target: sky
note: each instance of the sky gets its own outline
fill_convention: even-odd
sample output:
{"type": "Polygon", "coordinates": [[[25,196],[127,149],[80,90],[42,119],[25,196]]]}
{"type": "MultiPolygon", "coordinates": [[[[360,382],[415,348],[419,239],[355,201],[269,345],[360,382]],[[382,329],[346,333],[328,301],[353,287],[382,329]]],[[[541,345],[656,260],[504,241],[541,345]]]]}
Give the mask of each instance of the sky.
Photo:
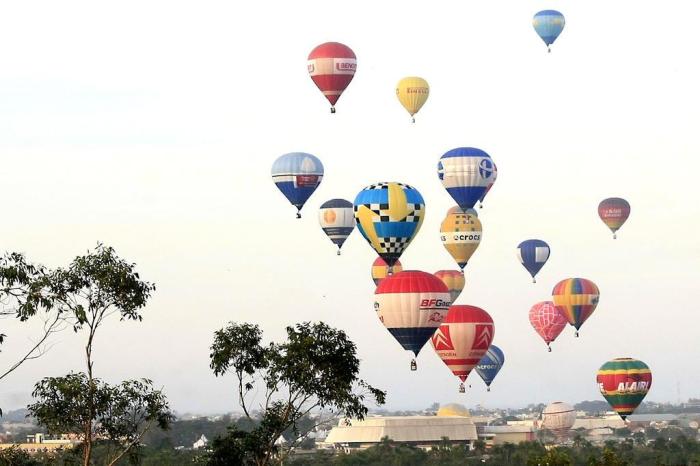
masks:
{"type": "MultiPolygon", "coordinates": [[[[0,251],[22,251],[32,261],[58,268],[103,241],[158,287],[138,323],[110,319],[97,333],[94,373],[109,382],[146,376],[163,389],[177,412],[215,413],[237,409],[233,378],[212,376],[208,355],[214,332],[231,321],[259,323],[267,341],[283,338],[285,325],[320,320],[346,331],[357,346],[363,380],[388,391],[387,409],[420,409],[438,401],[490,407],[602,399],[595,383],[596,369],[613,357],[635,357],[648,363],[655,377],[647,401],[674,401],[700,395],[697,288],[700,271],[700,189],[697,184],[700,116],[697,5],[686,1],[544,1],[340,2],[317,1],[201,2],[129,0],[116,3],[84,1],[0,3],[0,195],[4,199],[0,251]],[[420,232],[401,258],[404,268],[431,271],[456,268],[439,239],[439,224],[453,202],[437,178],[436,163],[444,152],[464,145],[488,151],[499,168],[498,179],[480,212],[484,239],[466,269],[467,286],[456,302],[483,307],[496,321],[495,343],[504,350],[506,361],[489,394],[474,373],[467,394],[457,394],[458,381],[427,345],[418,358],[418,372],[409,371],[410,359],[375,316],[370,266],[376,255],[357,231],[348,239],[339,258],[318,225],[317,208],[330,198],[352,199],[365,186],[378,181],[400,181],[418,188],[426,202],[426,217],[420,232]],[[550,299],[553,284],[572,275],[593,280],[601,290],[600,305],[575,339],[569,326],[548,352],[527,319],[532,304],[550,299]],[[331,116],[327,103],[306,73],[306,58],[311,49],[328,40],[350,45],[358,57],[357,73],[331,116]],[[270,166],[279,155],[304,150],[321,158],[326,177],[303,209],[301,221],[270,179],[270,166]],[[395,97],[395,82],[406,75],[419,75],[431,83],[430,97],[413,124],[395,97]],[[549,242],[553,253],[534,284],[515,256],[517,243],[533,236],[549,242]],[[533,13],[552,7],[566,15],[566,28],[549,53],[531,27],[533,13]],[[615,196],[627,198],[633,211],[615,241],[596,213],[599,200],[615,196]]],[[[36,380],[83,369],[85,334],[66,331],[54,337],[50,353],[21,367],[0,385],[0,404],[5,410],[26,405],[36,380]]],[[[11,364],[37,333],[37,324],[3,320],[0,329],[9,336],[0,353],[0,368],[11,364]]]]}

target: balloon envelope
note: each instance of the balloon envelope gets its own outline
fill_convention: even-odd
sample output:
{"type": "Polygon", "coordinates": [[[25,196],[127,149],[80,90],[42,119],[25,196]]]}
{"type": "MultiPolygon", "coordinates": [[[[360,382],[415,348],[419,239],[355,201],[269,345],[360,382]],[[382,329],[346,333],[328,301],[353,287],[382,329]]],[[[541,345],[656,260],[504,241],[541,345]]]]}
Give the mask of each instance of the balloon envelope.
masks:
{"type": "Polygon", "coordinates": [[[490,156],[485,152],[479,149],[467,147],[461,147],[446,152],[441,158],[438,164],[438,176],[444,187],[463,211],[474,206],[485,194],[487,187],[495,181],[495,166],[490,156]]]}
{"type": "Polygon", "coordinates": [[[555,10],[544,10],[535,14],[533,18],[533,26],[536,32],[548,47],[554,42],[561,33],[565,25],[565,18],[561,13],[555,10]]]}
{"type": "Polygon", "coordinates": [[[332,242],[338,247],[339,252],[344,243],[354,229],[355,223],[353,205],[351,202],[343,199],[332,199],[321,205],[319,212],[319,222],[322,229],[332,242]]]}
{"type": "Polygon", "coordinates": [[[531,275],[534,283],[534,278],[544,265],[550,256],[550,247],[546,242],[536,239],[530,239],[520,243],[517,248],[517,256],[521,263],[531,275]]]}
{"type": "Polygon", "coordinates": [[[377,287],[375,293],[375,309],[380,320],[404,349],[411,351],[417,356],[420,350],[443,321],[448,311],[450,303],[450,294],[443,282],[432,274],[420,271],[403,271],[384,278],[377,287]]]}
{"type": "MultiPolygon", "coordinates": [[[[379,285],[382,279],[383,279],[390,275],[389,272],[389,267],[386,263],[381,257],[377,257],[372,265],[371,275],[374,282],[375,286],[379,285]]],[[[397,260],[392,268],[392,272],[396,274],[402,271],[402,266],[401,262],[397,260]]]]}
{"type": "Polygon", "coordinates": [[[650,389],[652,381],[652,374],[649,368],[644,362],[631,358],[617,358],[607,362],[598,370],[596,378],[601,393],[613,409],[620,415],[623,420],[635,410],[642,401],[650,389]]]}
{"type": "Polygon", "coordinates": [[[576,412],[572,406],[563,402],[552,402],[542,411],[542,427],[553,432],[558,437],[562,437],[566,435],[574,425],[576,418],[576,412]]]}
{"type": "Polygon", "coordinates": [[[452,303],[454,304],[456,300],[461,293],[465,285],[465,278],[462,272],[454,270],[441,270],[433,274],[438,278],[446,285],[450,293],[452,303]]]}
{"type": "Polygon", "coordinates": [[[323,165],[319,159],[311,154],[299,152],[294,152],[283,155],[276,159],[272,166],[271,173],[273,181],[278,188],[289,201],[293,205],[300,211],[303,206],[319,185],[323,177],[324,171],[323,165]]]}
{"type": "Polygon", "coordinates": [[[583,323],[587,320],[596,308],[599,300],[599,289],[592,281],[581,278],[572,278],[563,280],[556,284],[552,292],[553,301],[557,309],[567,320],[578,331],[583,323]]]}
{"type": "Polygon", "coordinates": [[[569,321],[555,308],[553,301],[544,301],[533,305],[529,312],[529,319],[531,324],[535,330],[542,338],[548,346],[556,339],[566,326],[569,321]]]}
{"type": "Polygon", "coordinates": [[[475,368],[476,372],[482,379],[489,388],[494,379],[501,369],[504,363],[504,354],[500,348],[492,344],[489,348],[486,353],[481,359],[475,368]]]}
{"type": "Polygon", "coordinates": [[[440,230],[442,243],[445,248],[462,270],[463,270],[469,260],[479,246],[482,236],[482,226],[480,220],[476,216],[460,212],[458,213],[449,213],[441,224],[440,230]]]}
{"type": "Polygon", "coordinates": [[[421,227],[425,214],[425,205],[422,197],[417,189],[405,184],[394,182],[388,182],[371,185],[363,189],[356,197],[354,201],[355,216],[358,228],[362,235],[382,259],[390,266],[394,264],[408,246],[421,227]]]}
{"type": "Polygon", "coordinates": [[[307,65],[308,71],[312,79],[319,89],[331,104],[331,111],[334,112],[334,106],[337,102],[340,96],[352,80],[356,70],[356,57],[353,51],[346,45],[336,42],[328,42],[318,46],[311,51],[308,58],[307,65]]]}
{"type": "Polygon", "coordinates": [[[452,305],[443,323],[431,338],[432,345],[438,355],[451,371],[464,383],[470,372],[479,362],[491,345],[495,332],[495,327],[491,316],[481,308],[467,305],[452,305]]]}
{"type": "Polygon", "coordinates": [[[427,100],[429,95],[429,85],[423,78],[417,77],[405,77],[399,81],[396,87],[396,94],[398,99],[401,104],[408,112],[412,117],[420,110],[427,100]]]}
{"type": "Polygon", "coordinates": [[[631,206],[625,199],[619,198],[609,198],[600,202],[598,209],[598,213],[600,218],[613,233],[613,237],[616,237],[617,230],[619,230],[629,217],[631,210],[631,206]]]}

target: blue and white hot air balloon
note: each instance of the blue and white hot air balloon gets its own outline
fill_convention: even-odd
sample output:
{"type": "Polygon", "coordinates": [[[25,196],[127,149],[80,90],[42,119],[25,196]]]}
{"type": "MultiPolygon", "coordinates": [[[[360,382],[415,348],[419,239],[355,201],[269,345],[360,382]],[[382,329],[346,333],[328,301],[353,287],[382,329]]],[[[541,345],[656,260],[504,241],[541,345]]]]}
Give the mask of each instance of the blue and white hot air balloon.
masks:
{"type": "Polygon", "coordinates": [[[273,163],[271,173],[273,181],[284,195],[297,209],[297,218],[301,218],[300,210],[319,185],[323,177],[324,171],[323,165],[319,159],[313,155],[307,153],[297,152],[285,154],[281,156],[273,163]]]}
{"type": "Polygon", "coordinates": [[[448,151],[443,155],[438,163],[438,176],[445,188],[463,211],[473,208],[476,203],[485,196],[487,190],[496,180],[496,170],[494,162],[486,152],[476,148],[462,147],[448,151]]]}
{"type": "Polygon", "coordinates": [[[535,284],[535,276],[545,264],[550,255],[550,247],[545,241],[537,239],[530,239],[520,243],[517,248],[517,256],[521,263],[528,271],[531,275],[535,284]]]}
{"type": "Polygon", "coordinates": [[[501,349],[492,344],[486,353],[481,359],[475,368],[475,370],[487,385],[487,391],[490,391],[490,386],[494,379],[501,369],[504,363],[504,355],[501,349]]]}
{"type": "Polygon", "coordinates": [[[353,203],[343,199],[331,199],[321,205],[319,212],[319,222],[324,232],[338,248],[337,254],[340,255],[340,251],[345,241],[355,228],[355,223],[353,203]]]}
{"type": "Polygon", "coordinates": [[[535,14],[533,18],[533,26],[536,32],[548,47],[548,52],[551,52],[550,46],[557,38],[563,30],[565,23],[565,19],[561,12],[554,10],[544,10],[535,14]]]}

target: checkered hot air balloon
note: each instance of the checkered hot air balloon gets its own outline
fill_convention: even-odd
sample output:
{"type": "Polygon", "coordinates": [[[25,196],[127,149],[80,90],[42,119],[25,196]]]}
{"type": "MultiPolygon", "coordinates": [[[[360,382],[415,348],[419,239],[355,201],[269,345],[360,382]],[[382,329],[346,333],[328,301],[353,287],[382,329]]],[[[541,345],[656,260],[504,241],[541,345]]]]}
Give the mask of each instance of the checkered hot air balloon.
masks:
{"type": "Polygon", "coordinates": [[[323,177],[324,171],[323,165],[319,159],[311,154],[300,152],[296,152],[283,155],[276,159],[272,166],[271,173],[273,182],[288,200],[293,205],[297,208],[297,218],[301,218],[300,210],[319,185],[323,177]]]}
{"type": "Polygon", "coordinates": [[[355,223],[353,205],[351,202],[343,199],[332,199],[322,204],[319,210],[319,222],[324,232],[337,247],[337,254],[340,255],[342,246],[354,229],[355,223]]]}
{"type": "Polygon", "coordinates": [[[554,304],[558,311],[566,318],[570,325],[576,327],[576,336],[578,336],[578,331],[585,321],[589,318],[596,308],[599,300],[599,289],[592,281],[581,278],[570,278],[561,281],[556,284],[552,292],[552,296],[554,304]]]}
{"type": "Polygon", "coordinates": [[[370,245],[391,268],[396,262],[418,232],[422,224],[425,214],[425,205],[422,197],[417,189],[405,184],[394,182],[382,182],[365,187],[356,197],[354,201],[354,210],[356,222],[359,230],[370,245]]]}
{"type": "MultiPolygon", "coordinates": [[[[403,271],[389,276],[383,279],[376,288],[374,307],[381,322],[404,349],[413,352],[416,357],[425,344],[444,320],[450,305],[450,293],[442,281],[433,275],[422,271],[403,271]]],[[[416,370],[415,358],[411,363],[411,369],[416,370]]]]}
{"type": "Polygon", "coordinates": [[[603,364],[597,373],[596,380],[599,386],[600,392],[613,409],[625,420],[627,416],[633,413],[645,397],[651,387],[652,381],[652,374],[649,368],[644,362],[631,358],[617,358],[603,364]]]}
{"type": "Polygon", "coordinates": [[[477,201],[484,198],[487,188],[495,183],[496,175],[495,164],[489,155],[482,150],[469,147],[461,147],[446,152],[441,158],[437,165],[438,176],[444,187],[463,211],[474,207],[477,201]]]}
{"type": "Polygon", "coordinates": [[[313,49],[308,57],[307,66],[309,74],[311,78],[326,98],[331,103],[331,113],[335,113],[335,105],[341,95],[353,79],[356,69],[356,57],[353,51],[346,45],[336,42],[328,42],[320,45],[313,49]]]}
{"type": "Polygon", "coordinates": [[[549,52],[551,52],[551,46],[564,29],[565,21],[563,14],[555,10],[544,10],[535,14],[533,18],[533,26],[536,32],[545,43],[547,46],[549,52]]]}
{"type": "MultiPolygon", "coordinates": [[[[388,276],[392,274],[388,272],[390,268],[388,265],[381,257],[377,257],[372,265],[371,274],[372,278],[376,287],[381,281],[388,276]]],[[[391,268],[394,274],[401,272],[403,270],[401,262],[398,259],[391,268]]]]}
{"type": "Polygon", "coordinates": [[[600,218],[613,233],[613,239],[616,239],[616,233],[627,220],[631,212],[631,206],[625,199],[619,198],[609,198],[600,202],[598,209],[598,213],[600,218]]]}
{"type": "Polygon", "coordinates": [[[545,301],[534,304],[529,312],[529,319],[531,324],[535,330],[546,343],[549,352],[552,351],[550,345],[561,333],[566,326],[568,322],[567,318],[562,315],[557,309],[552,301],[545,301]]]}
{"type": "Polygon", "coordinates": [[[537,274],[547,261],[550,255],[550,248],[548,244],[542,240],[536,239],[530,239],[520,243],[517,248],[517,256],[521,263],[530,274],[534,283],[536,282],[535,275],[537,274]]]}
{"type": "Polygon", "coordinates": [[[431,338],[431,342],[436,352],[445,364],[461,381],[459,391],[464,392],[464,384],[470,372],[487,352],[495,335],[495,327],[491,316],[481,308],[467,305],[454,305],[449,308],[447,316],[442,324],[431,338]]]}
{"type": "Polygon", "coordinates": [[[487,386],[487,391],[490,391],[490,386],[504,364],[505,360],[503,351],[497,346],[492,344],[486,353],[481,359],[475,368],[476,373],[480,376],[487,386]]]}

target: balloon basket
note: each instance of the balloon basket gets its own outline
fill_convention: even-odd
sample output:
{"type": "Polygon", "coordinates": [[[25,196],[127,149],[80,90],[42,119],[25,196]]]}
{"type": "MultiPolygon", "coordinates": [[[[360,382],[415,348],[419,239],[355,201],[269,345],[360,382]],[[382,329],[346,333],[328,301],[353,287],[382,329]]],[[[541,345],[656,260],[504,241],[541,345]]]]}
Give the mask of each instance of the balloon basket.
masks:
{"type": "Polygon", "coordinates": [[[297,212],[296,214],[296,218],[299,219],[303,218],[302,217],[300,213],[301,212],[297,212]]]}
{"type": "Polygon", "coordinates": [[[415,123],[415,119],[416,118],[412,117],[411,122],[414,123],[415,123]]]}
{"type": "Polygon", "coordinates": [[[577,330],[575,333],[575,337],[578,338],[579,337],[579,333],[577,330]]]}
{"type": "Polygon", "coordinates": [[[417,369],[417,364],[415,359],[413,359],[410,364],[410,370],[412,371],[416,371],[417,369]]]}
{"type": "Polygon", "coordinates": [[[490,387],[487,387],[487,392],[490,392],[490,387]]]}
{"type": "Polygon", "coordinates": [[[615,233],[613,235],[613,239],[616,239],[617,237],[615,233]]]}
{"type": "Polygon", "coordinates": [[[459,393],[465,393],[466,391],[465,387],[463,383],[460,383],[459,388],[459,393]]]}
{"type": "Polygon", "coordinates": [[[548,346],[548,352],[552,352],[552,350],[550,346],[548,346]]]}
{"type": "Polygon", "coordinates": [[[341,251],[339,249],[337,252],[338,257],[339,256],[341,255],[341,251]]]}
{"type": "Polygon", "coordinates": [[[330,109],[330,113],[333,114],[337,113],[336,112],[336,110],[334,106],[333,105],[330,109]]]}
{"type": "Polygon", "coordinates": [[[536,279],[533,277],[532,283],[536,283],[536,279]]]}

